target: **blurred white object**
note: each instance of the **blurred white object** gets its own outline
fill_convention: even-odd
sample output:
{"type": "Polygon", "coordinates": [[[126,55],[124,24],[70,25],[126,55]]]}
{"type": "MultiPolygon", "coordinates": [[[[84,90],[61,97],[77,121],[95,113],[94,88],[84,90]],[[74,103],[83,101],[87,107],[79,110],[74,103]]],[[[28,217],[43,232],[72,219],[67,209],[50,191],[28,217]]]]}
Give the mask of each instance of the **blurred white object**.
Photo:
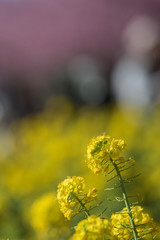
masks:
{"type": "Polygon", "coordinates": [[[120,60],[116,66],[112,76],[112,90],[115,97],[119,104],[123,107],[131,106],[132,108],[135,107],[144,107],[148,106],[151,102],[152,90],[152,88],[149,75],[147,66],[143,63],[137,61],[126,56],[120,60]]]}
{"type": "Polygon", "coordinates": [[[138,109],[146,109],[152,105],[152,99],[154,88],[150,71],[150,52],[157,43],[158,45],[159,37],[159,32],[156,23],[152,20],[146,17],[135,18],[135,20],[129,24],[124,32],[123,39],[123,49],[124,53],[115,66],[112,76],[112,90],[115,98],[119,104],[123,108],[130,107],[138,109]]]}

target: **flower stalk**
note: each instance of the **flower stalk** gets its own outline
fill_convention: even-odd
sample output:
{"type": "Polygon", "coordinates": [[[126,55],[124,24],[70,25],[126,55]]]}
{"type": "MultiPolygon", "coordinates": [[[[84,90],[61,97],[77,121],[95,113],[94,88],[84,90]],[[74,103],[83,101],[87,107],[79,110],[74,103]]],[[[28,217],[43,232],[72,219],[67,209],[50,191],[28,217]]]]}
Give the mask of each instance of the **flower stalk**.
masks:
{"type": "Polygon", "coordinates": [[[120,185],[122,192],[123,199],[128,213],[130,221],[132,232],[133,232],[134,240],[138,240],[139,239],[137,233],[136,227],[134,222],[131,210],[128,198],[124,184],[124,182],[119,169],[117,165],[113,160],[111,157],[110,160],[116,171],[120,184],[120,185]]]}
{"type": "Polygon", "coordinates": [[[78,201],[85,213],[88,218],[90,216],[90,212],[89,211],[86,207],[84,203],[80,200],[76,194],[72,193],[72,196],[78,201]]]}

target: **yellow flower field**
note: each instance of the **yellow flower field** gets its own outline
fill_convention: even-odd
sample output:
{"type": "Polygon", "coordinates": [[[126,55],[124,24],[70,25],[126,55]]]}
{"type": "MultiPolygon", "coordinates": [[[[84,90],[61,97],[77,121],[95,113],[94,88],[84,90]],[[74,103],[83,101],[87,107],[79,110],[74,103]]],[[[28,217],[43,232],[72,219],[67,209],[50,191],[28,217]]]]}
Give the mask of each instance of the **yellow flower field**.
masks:
{"type": "MultiPolygon", "coordinates": [[[[13,240],[30,239],[43,239],[47,240],[54,239],[68,239],[73,232],[73,228],[77,223],[77,219],[74,217],[70,223],[65,220],[58,209],[58,204],[55,198],[58,184],[64,180],[67,176],[82,176],[85,180],[85,185],[86,193],[90,191],[94,188],[98,188],[98,192],[104,200],[105,196],[103,189],[108,187],[104,174],[98,175],[94,175],[87,167],[87,153],[86,149],[91,138],[106,133],[116,138],[124,139],[127,144],[126,154],[131,155],[136,161],[135,167],[131,168],[128,174],[137,173],[143,173],[136,178],[130,190],[138,193],[138,196],[149,213],[153,216],[155,221],[158,222],[160,213],[160,189],[159,185],[160,167],[160,149],[159,145],[160,133],[160,126],[159,128],[160,116],[159,109],[144,114],[130,111],[124,114],[116,107],[109,109],[105,106],[83,106],[78,109],[68,100],[64,98],[52,100],[43,112],[28,117],[13,123],[10,127],[5,130],[0,140],[0,233],[2,238],[13,240]]],[[[108,205],[112,207],[113,203],[105,200],[108,205]]],[[[111,143],[115,150],[117,144],[118,143],[111,143]]],[[[101,170],[96,164],[96,172],[101,170]]],[[[124,145],[121,141],[120,146],[124,145]]]]}

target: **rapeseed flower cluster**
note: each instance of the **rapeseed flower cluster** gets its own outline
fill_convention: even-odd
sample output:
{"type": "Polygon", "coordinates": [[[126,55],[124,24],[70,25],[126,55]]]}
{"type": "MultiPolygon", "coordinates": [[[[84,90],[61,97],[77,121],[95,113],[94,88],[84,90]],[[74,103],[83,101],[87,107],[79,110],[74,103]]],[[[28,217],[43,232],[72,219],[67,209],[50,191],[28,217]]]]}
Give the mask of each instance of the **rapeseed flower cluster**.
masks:
{"type": "MultiPolygon", "coordinates": [[[[149,214],[143,212],[143,208],[140,206],[133,206],[135,207],[131,207],[132,216],[136,227],[137,233],[139,237],[143,237],[143,239],[153,239],[154,236],[157,231],[157,228],[152,218],[150,218],[149,214]]],[[[116,239],[131,240],[133,239],[133,234],[132,230],[130,226],[130,222],[128,213],[125,207],[120,213],[112,214],[111,219],[111,223],[113,227],[113,235],[118,237],[116,239]]]]}
{"type": "Polygon", "coordinates": [[[72,236],[71,240],[101,240],[105,238],[103,237],[106,237],[110,239],[113,239],[112,233],[112,227],[108,220],[106,219],[102,219],[93,215],[92,215],[78,223],[75,234],[72,236]]]}
{"type": "Polygon", "coordinates": [[[93,173],[98,174],[102,172],[102,170],[105,172],[107,172],[109,168],[110,161],[111,157],[114,161],[114,159],[121,161],[120,162],[123,160],[124,161],[126,160],[120,156],[122,155],[120,155],[122,152],[126,147],[124,140],[120,139],[113,139],[109,136],[107,135],[103,135],[92,139],[87,149],[87,158],[86,162],[89,168],[93,173]]]}
{"type": "Polygon", "coordinates": [[[97,200],[97,193],[96,195],[97,190],[94,188],[90,190],[89,191],[88,193],[84,193],[85,187],[84,178],[82,177],[73,176],[72,179],[70,176],[58,185],[58,189],[57,198],[60,205],[60,209],[64,215],[68,220],[70,220],[72,215],[81,211],[84,210],[85,206],[86,205],[90,203],[91,201],[96,200],[97,200]]]}

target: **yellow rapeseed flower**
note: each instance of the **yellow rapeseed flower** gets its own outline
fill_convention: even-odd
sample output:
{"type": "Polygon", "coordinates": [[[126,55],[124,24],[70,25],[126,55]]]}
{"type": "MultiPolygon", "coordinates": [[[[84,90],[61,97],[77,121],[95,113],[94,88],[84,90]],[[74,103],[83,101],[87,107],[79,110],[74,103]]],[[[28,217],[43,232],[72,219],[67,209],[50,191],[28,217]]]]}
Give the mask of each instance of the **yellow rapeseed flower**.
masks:
{"type": "Polygon", "coordinates": [[[95,188],[91,190],[90,189],[88,193],[84,193],[85,186],[84,179],[85,178],[81,177],[74,176],[72,177],[73,178],[69,177],[62,182],[58,185],[57,198],[60,205],[60,209],[66,218],[70,220],[73,214],[78,213],[83,207],[84,206],[94,200],[97,200],[97,191],[95,188]]]}
{"type": "Polygon", "coordinates": [[[126,148],[126,144],[125,144],[124,140],[120,139],[111,139],[111,137],[107,135],[103,135],[92,139],[91,140],[90,144],[88,145],[87,152],[87,158],[86,162],[90,170],[96,174],[98,174],[102,172],[103,169],[106,173],[108,171],[110,158],[115,159],[120,159],[121,162],[122,158],[120,155],[122,151],[126,148]]]}
{"type": "Polygon", "coordinates": [[[71,240],[101,240],[105,238],[103,237],[108,237],[109,239],[113,239],[112,236],[112,229],[111,225],[107,219],[102,219],[93,215],[89,217],[87,218],[89,219],[82,220],[82,221],[78,223],[75,234],[72,236],[71,240]]]}
{"type": "MultiPolygon", "coordinates": [[[[143,213],[143,208],[139,206],[135,206],[131,208],[133,219],[136,226],[136,229],[139,237],[143,237],[143,239],[152,239],[152,238],[157,230],[156,226],[152,218],[151,219],[148,213],[143,213]]],[[[111,219],[111,223],[113,226],[113,234],[115,237],[116,235],[118,239],[123,240],[132,240],[133,238],[133,233],[131,228],[130,227],[130,222],[127,210],[125,208],[120,212],[122,213],[112,214],[111,219]]]]}

